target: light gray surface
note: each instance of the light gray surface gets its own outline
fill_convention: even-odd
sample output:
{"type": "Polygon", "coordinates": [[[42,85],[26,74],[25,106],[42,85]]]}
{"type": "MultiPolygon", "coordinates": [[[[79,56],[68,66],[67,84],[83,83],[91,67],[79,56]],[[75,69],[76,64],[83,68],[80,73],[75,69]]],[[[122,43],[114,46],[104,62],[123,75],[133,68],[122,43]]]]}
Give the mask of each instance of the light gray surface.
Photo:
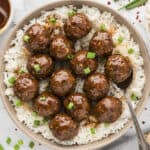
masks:
{"type": "MultiPolygon", "coordinates": [[[[9,117],[1,101],[0,102],[0,143],[4,146],[6,150],[13,150],[14,145],[19,139],[23,139],[24,143],[24,144],[21,148],[21,150],[29,150],[28,143],[32,140],[19,130],[9,117]],[[12,144],[8,146],[5,141],[9,135],[12,139],[12,144]]],[[[36,9],[36,8],[45,4],[57,0],[27,0],[10,0],[13,1],[14,10],[14,17],[13,22],[10,26],[9,28],[4,34],[0,35],[0,50],[2,49],[7,38],[9,33],[13,27],[14,22],[18,22],[22,17],[23,16],[32,11],[36,9]]],[[[105,150],[135,150],[137,149],[137,145],[134,128],[131,128],[124,136],[117,141],[110,145],[102,149],[105,150]]],[[[128,20],[132,22],[136,28],[140,31],[148,47],[149,41],[149,40],[147,36],[147,33],[144,27],[143,17],[144,15],[145,9],[146,8],[142,7],[129,12],[123,11],[119,13],[121,13],[125,16],[126,16],[128,20]],[[142,21],[142,23],[138,23],[138,21],[136,21],[136,16],[137,12],[140,12],[139,16],[142,21]]],[[[149,99],[145,109],[139,118],[139,121],[144,132],[150,131],[150,97],[149,99]],[[144,120],[144,124],[142,123],[144,120]]],[[[37,150],[47,150],[49,149],[35,142],[36,145],[34,149],[37,150]]],[[[111,3],[110,7],[112,7],[115,9],[119,8],[120,6],[113,3],[112,0],[111,3]]],[[[96,0],[98,1],[107,4],[108,0],[96,0]]],[[[123,0],[123,2],[124,2],[129,0],[123,0]]]]}

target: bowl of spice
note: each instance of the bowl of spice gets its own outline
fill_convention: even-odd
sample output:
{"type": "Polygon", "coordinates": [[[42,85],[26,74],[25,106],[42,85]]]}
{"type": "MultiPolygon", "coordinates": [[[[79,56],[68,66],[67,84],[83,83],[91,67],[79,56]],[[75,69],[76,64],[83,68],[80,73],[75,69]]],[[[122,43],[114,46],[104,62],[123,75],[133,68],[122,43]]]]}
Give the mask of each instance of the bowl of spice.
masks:
{"type": "Polygon", "coordinates": [[[12,10],[12,5],[11,0],[0,0],[0,34],[4,32],[9,25],[11,21],[12,17],[12,13],[13,15],[12,10]]]}

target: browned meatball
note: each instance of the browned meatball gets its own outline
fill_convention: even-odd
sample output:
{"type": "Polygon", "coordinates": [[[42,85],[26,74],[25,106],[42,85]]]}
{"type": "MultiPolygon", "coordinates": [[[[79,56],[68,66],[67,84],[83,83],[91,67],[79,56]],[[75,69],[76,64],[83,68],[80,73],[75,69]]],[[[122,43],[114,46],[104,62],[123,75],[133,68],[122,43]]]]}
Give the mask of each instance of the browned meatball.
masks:
{"type": "Polygon", "coordinates": [[[54,115],[59,112],[60,108],[60,103],[59,99],[55,96],[51,94],[48,92],[44,92],[40,94],[36,99],[33,107],[34,111],[38,113],[39,115],[44,116],[54,115]]]}
{"type": "Polygon", "coordinates": [[[110,79],[116,83],[120,83],[125,81],[126,79],[130,77],[132,72],[132,68],[128,58],[117,54],[118,55],[113,55],[109,57],[105,65],[105,71],[107,75],[110,79]]]}
{"type": "Polygon", "coordinates": [[[70,114],[75,120],[79,121],[83,121],[81,120],[85,119],[89,116],[90,106],[88,102],[88,100],[84,94],[78,93],[74,93],[70,95],[65,99],[64,104],[65,107],[69,115],[70,114]]]}
{"type": "Polygon", "coordinates": [[[29,58],[27,66],[28,71],[35,77],[39,79],[43,79],[49,76],[52,71],[54,64],[53,66],[53,62],[52,58],[45,54],[36,54],[38,55],[34,55],[29,58]]]}
{"type": "Polygon", "coordinates": [[[93,72],[97,69],[98,64],[96,59],[95,59],[95,53],[91,52],[89,52],[86,50],[81,50],[77,52],[71,61],[71,65],[72,69],[75,73],[76,74],[82,76],[88,75],[89,74],[93,72]],[[86,72],[87,68],[90,71],[86,72]],[[94,56],[94,57],[92,57],[90,56],[94,56]]]}
{"type": "Polygon", "coordinates": [[[94,109],[94,113],[100,123],[104,122],[109,123],[115,122],[120,116],[122,112],[122,102],[117,98],[109,96],[110,97],[106,97],[99,101],[97,105],[96,105],[94,109]]]}
{"type": "Polygon", "coordinates": [[[69,70],[65,69],[60,69],[58,70],[52,74],[52,75],[50,79],[50,84],[51,90],[54,91],[52,92],[58,96],[64,96],[70,93],[73,89],[75,85],[75,79],[74,77],[69,70]]]}
{"type": "Polygon", "coordinates": [[[84,86],[83,88],[85,92],[89,99],[96,100],[100,99],[101,98],[105,97],[109,90],[109,83],[106,78],[105,75],[104,75],[100,73],[95,73],[89,76],[88,77],[85,81],[84,86]]]}
{"type": "Polygon", "coordinates": [[[66,35],[71,39],[79,39],[85,36],[90,32],[91,28],[91,23],[88,19],[86,15],[82,13],[78,13],[72,16],[70,16],[65,25],[65,29],[64,27],[66,35]]]}
{"type": "Polygon", "coordinates": [[[48,52],[49,42],[50,42],[49,40],[47,29],[43,26],[39,24],[35,24],[31,26],[26,32],[23,38],[26,48],[33,53],[46,53],[48,52]]]}
{"type": "Polygon", "coordinates": [[[26,102],[32,100],[38,93],[38,86],[39,88],[38,81],[36,79],[29,74],[21,74],[17,79],[14,85],[14,91],[15,95],[19,97],[21,99],[19,100],[26,101],[26,102]]]}
{"type": "Polygon", "coordinates": [[[95,33],[90,42],[90,49],[95,52],[96,52],[97,55],[101,57],[103,57],[111,55],[111,54],[113,50],[113,43],[111,35],[107,32],[106,32],[99,31],[95,33]]]}
{"type": "Polygon", "coordinates": [[[50,55],[57,60],[66,60],[68,56],[68,55],[72,54],[73,50],[72,49],[72,43],[63,35],[55,35],[52,39],[52,40],[50,44],[50,55]]]}
{"type": "Polygon", "coordinates": [[[70,140],[76,136],[78,132],[78,127],[77,123],[72,120],[71,117],[70,117],[65,114],[59,114],[57,115],[56,115],[50,123],[50,125],[49,125],[52,132],[54,136],[60,140],[70,140]]]}

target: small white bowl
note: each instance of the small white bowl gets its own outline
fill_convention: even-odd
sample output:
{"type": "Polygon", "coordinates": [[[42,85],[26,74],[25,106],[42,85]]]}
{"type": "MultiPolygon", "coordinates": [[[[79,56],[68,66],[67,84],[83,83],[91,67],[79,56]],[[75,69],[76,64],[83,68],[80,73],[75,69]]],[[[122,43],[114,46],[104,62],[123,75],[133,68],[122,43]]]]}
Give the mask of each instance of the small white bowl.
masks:
{"type": "Polygon", "coordinates": [[[10,12],[9,17],[6,23],[0,30],[0,34],[1,34],[7,29],[11,22],[13,17],[13,8],[12,1],[10,0],[8,0],[10,7],[10,12]]]}

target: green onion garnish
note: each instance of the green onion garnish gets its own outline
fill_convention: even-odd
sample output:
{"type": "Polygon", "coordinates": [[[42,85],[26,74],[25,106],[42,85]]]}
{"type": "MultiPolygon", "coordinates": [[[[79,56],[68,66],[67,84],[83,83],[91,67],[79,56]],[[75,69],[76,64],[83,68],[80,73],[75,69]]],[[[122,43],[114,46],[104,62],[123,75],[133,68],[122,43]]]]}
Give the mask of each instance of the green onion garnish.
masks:
{"type": "Polygon", "coordinates": [[[35,71],[38,72],[42,69],[41,68],[39,64],[36,64],[33,66],[35,71]]]}
{"type": "Polygon", "coordinates": [[[34,127],[36,127],[40,126],[40,120],[34,120],[34,127]]]}
{"type": "Polygon", "coordinates": [[[0,143],[0,150],[4,150],[4,148],[0,143]]]}
{"type": "Polygon", "coordinates": [[[32,140],[29,144],[30,149],[33,149],[35,145],[33,141],[32,140]]]}
{"type": "Polygon", "coordinates": [[[11,138],[9,136],[6,140],[6,143],[9,144],[11,143],[11,138]]]}
{"type": "Polygon", "coordinates": [[[20,148],[21,147],[17,144],[14,145],[14,150],[19,150],[20,148]]]}
{"type": "Polygon", "coordinates": [[[104,125],[105,128],[108,128],[110,124],[105,122],[104,125]]]}
{"type": "Polygon", "coordinates": [[[101,32],[102,31],[106,31],[106,27],[105,24],[101,24],[100,27],[101,32]]]}
{"type": "Polygon", "coordinates": [[[72,10],[68,12],[69,17],[70,16],[73,16],[78,13],[77,12],[76,10],[72,10]]]}
{"type": "Polygon", "coordinates": [[[96,53],[94,52],[88,52],[87,54],[87,58],[90,59],[94,59],[96,57],[96,53]]]}
{"type": "Polygon", "coordinates": [[[8,80],[9,83],[13,85],[15,83],[16,79],[15,77],[10,77],[8,80]]]}
{"type": "Polygon", "coordinates": [[[84,73],[87,74],[89,74],[91,71],[89,67],[88,67],[84,69],[84,73]]]}
{"type": "Polygon", "coordinates": [[[19,74],[21,74],[25,73],[24,69],[21,68],[19,71],[19,74]]]}
{"type": "Polygon", "coordinates": [[[67,57],[69,59],[73,59],[74,55],[72,54],[68,54],[67,57]]]}
{"type": "Polygon", "coordinates": [[[133,93],[131,95],[131,99],[132,101],[136,101],[138,97],[133,93]]]}
{"type": "Polygon", "coordinates": [[[28,35],[24,35],[23,37],[23,41],[27,43],[29,42],[30,38],[28,35]]]}
{"type": "Polygon", "coordinates": [[[51,17],[49,21],[53,24],[55,24],[57,20],[55,19],[57,18],[52,17],[52,19],[51,17]]]}
{"type": "Polygon", "coordinates": [[[41,96],[40,99],[40,101],[46,101],[46,97],[45,96],[41,96]]]}
{"type": "Polygon", "coordinates": [[[120,45],[123,41],[124,40],[122,36],[121,35],[118,39],[118,42],[120,45]]]}
{"type": "Polygon", "coordinates": [[[23,140],[21,139],[19,140],[18,141],[18,145],[20,145],[20,146],[24,144],[23,140]]]}
{"type": "Polygon", "coordinates": [[[38,113],[34,111],[33,110],[32,115],[36,117],[38,114],[38,113]]]}
{"type": "Polygon", "coordinates": [[[74,105],[73,101],[72,103],[71,101],[67,106],[68,109],[71,110],[73,109],[74,105]]]}
{"type": "Polygon", "coordinates": [[[16,107],[18,107],[22,105],[22,103],[20,99],[16,99],[15,104],[16,107]]]}
{"type": "Polygon", "coordinates": [[[91,130],[90,128],[91,134],[95,134],[96,132],[95,128],[91,128],[91,130]]]}
{"type": "Polygon", "coordinates": [[[134,49],[133,48],[129,48],[131,49],[128,49],[128,54],[133,54],[134,53],[134,49]]]}

